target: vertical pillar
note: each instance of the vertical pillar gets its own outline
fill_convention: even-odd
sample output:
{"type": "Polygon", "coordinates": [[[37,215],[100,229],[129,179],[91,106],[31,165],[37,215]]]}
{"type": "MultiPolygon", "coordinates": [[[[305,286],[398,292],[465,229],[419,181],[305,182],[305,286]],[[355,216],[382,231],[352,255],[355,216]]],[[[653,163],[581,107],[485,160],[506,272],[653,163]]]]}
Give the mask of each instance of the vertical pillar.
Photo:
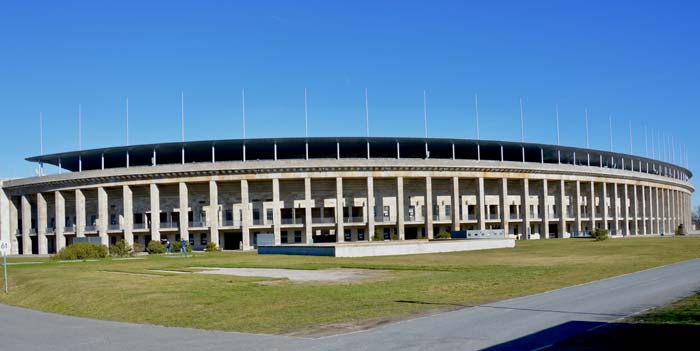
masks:
{"type": "Polygon", "coordinates": [[[549,210],[548,187],[548,183],[547,179],[542,179],[542,196],[540,201],[542,212],[541,216],[541,220],[543,235],[545,239],[549,239],[549,219],[550,215],[549,210]]]}
{"type": "Polygon", "coordinates": [[[655,206],[657,202],[654,195],[654,188],[650,186],[647,187],[649,196],[649,212],[648,216],[649,226],[649,234],[659,234],[658,227],[658,223],[656,223],[656,217],[658,217],[658,207],[655,206]]]}
{"type": "Polygon", "coordinates": [[[575,228],[577,235],[581,234],[582,227],[581,220],[581,184],[579,180],[576,180],[575,193],[575,228]]]}
{"type": "Polygon", "coordinates": [[[343,218],[344,214],[343,194],[343,185],[341,177],[337,177],[336,180],[336,223],[337,227],[336,232],[336,242],[344,242],[344,229],[343,218]]]}
{"type": "Polygon", "coordinates": [[[133,197],[131,189],[127,184],[122,187],[123,197],[123,224],[124,240],[128,245],[133,246],[133,217],[134,219],[133,210],[133,197]]]}
{"type": "Polygon", "coordinates": [[[209,223],[208,224],[210,232],[210,240],[216,244],[218,249],[220,247],[219,224],[220,226],[219,217],[218,185],[215,180],[209,180],[209,200],[210,200],[208,213],[209,219],[209,223]]]}
{"type": "Polygon", "coordinates": [[[521,205],[521,209],[523,232],[523,239],[529,239],[530,231],[530,213],[529,209],[530,205],[529,192],[529,179],[523,179],[521,205]]]}
{"type": "Polygon", "coordinates": [[[607,229],[612,229],[608,226],[608,222],[609,218],[607,209],[608,205],[608,199],[607,201],[608,196],[607,191],[607,183],[603,182],[602,185],[602,197],[601,201],[602,213],[602,218],[603,224],[602,228],[607,229]]]}
{"type": "Polygon", "coordinates": [[[433,239],[434,235],[433,230],[433,212],[432,189],[432,180],[430,176],[425,177],[425,216],[424,220],[425,224],[427,236],[428,239],[433,239]]]}
{"type": "Polygon", "coordinates": [[[400,240],[405,240],[404,220],[404,216],[405,212],[404,205],[403,181],[403,177],[397,177],[397,195],[396,199],[397,199],[396,203],[397,209],[396,207],[397,219],[397,227],[398,235],[400,240]]]}
{"type": "Polygon", "coordinates": [[[9,217],[9,228],[11,248],[11,254],[15,255],[19,255],[19,247],[17,238],[18,222],[19,220],[18,215],[18,211],[16,202],[12,199],[8,197],[9,217]]]}
{"type": "Polygon", "coordinates": [[[369,176],[367,179],[367,199],[366,204],[367,232],[366,236],[368,241],[371,241],[374,235],[375,227],[375,219],[374,215],[375,203],[373,181],[373,177],[369,176]]]}
{"type": "Polygon", "coordinates": [[[509,215],[508,194],[508,178],[502,178],[501,181],[501,225],[505,235],[507,236],[509,232],[509,219],[510,213],[509,215]]]}
{"type": "Polygon", "coordinates": [[[560,211],[559,216],[559,224],[560,238],[568,238],[570,235],[570,233],[567,233],[566,226],[566,221],[568,217],[568,212],[565,199],[565,182],[562,178],[559,182],[559,201],[560,205],[559,207],[560,211]]]}
{"type": "Polygon", "coordinates": [[[183,182],[178,183],[179,203],[179,219],[178,223],[179,227],[179,231],[181,240],[185,240],[189,242],[189,214],[189,207],[188,188],[187,183],[183,182]]]}
{"type": "Polygon", "coordinates": [[[98,187],[97,191],[98,197],[98,233],[100,240],[101,244],[107,246],[109,245],[108,228],[109,221],[108,220],[108,195],[104,187],[98,187]]]}
{"type": "Polygon", "coordinates": [[[613,219],[614,221],[613,228],[616,234],[616,235],[620,235],[624,232],[620,230],[619,221],[619,212],[618,207],[621,207],[620,203],[618,187],[618,183],[611,183],[613,190],[613,200],[611,204],[611,208],[613,209],[613,219]]]}
{"type": "Polygon", "coordinates": [[[660,205],[661,209],[659,213],[660,213],[660,231],[666,235],[668,234],[666,223],[667,211],[665,197],[665,193],[664,189],[660,188],[657,188],[657,194],[659,195],[660,201],[660,205]]]}
{"type": "Polygon", "coordinates": [[[629,201],[631,206],[630,207],[631,213],[628,213],[628,220],[632,220],[630,232],[629,235],[639,235],[638,216],[639,211],[638,210],[638,205],[637,188],[635,183],[632,187],[633,194],[632,199],[629,199],[628,194],[628,185],[626,185],[626,195],[627,201],[629,201]]]}
{"type": "Polygon", "coordinates": [[[308,176],[304,179],[305,197],[305,234],[306,238],[305,242],[308,244],[313,243],[312,211],[311,186],[311,180],[308,176]]]}
{"type": "Polygon", "coordinates": [[[43,255],[48,254],[48,246],[46,234],[47,224],[47,203],[45,198],[42,193],[37,193],[37,231],[38,249],[38,253],[43,255]]]}
{"type": "Polygon", "coordinates": [[[64,247],[66,246],[65,235],[65,199],[63,195],[60,191],[55,191],[54,194],[55,225],[55,248],[56,252],[60,251],[64,247]]]}
{"type": "Polygon", "coordinates": [[[484,212],[485,203],[484,205],[485,200],[484,179],[482,175],[478,179],[478,224],[479,230],[485,230],[485,210],[484,212]]]}
{"type": "Polygon", "coordinates": [[[241,179],[241,190],[242,214],[241,223],[242,237],[243,245],[242,250],[251,250],[250,241],[250,209],[248,187],[248,181],[245,179],[241,179]]]}
{"type": "MultiPolygon", "coordinates": [[[[0,181],[0,240],[9,242],[11,243],[11,236],[14,236],[14,233],[10,229],[10,209],[9,200],[5,192],[2,188],[2,181],[0,181]]],[[[10,249],[12,250],[14,245],[11,244],[10,249]]]]}
{"type": "Polygon", "coordinates": [[[452,227],[454,231],[460,231],[460,215],[459,217],[460,212],[459,189],[459,177],[453,177],[452,182],[452,227]]]}
{"type": "Polygon", "coordinates": [[[595,200],[595,183],[591,180],[589,189],[590,191],[589,204],[590,226],[590,230],[592,231],[596,229],[595,224],[595,207],[596,209],[595,200]]]}
{"type": "Polygon", "coordinates": [[[642,227],[641,231],[642,235],[646,235],[648,234],[647,227],[647,209],[646,202],[645,187],[644,185],[640,185],[641,203],[641,211],[642,227]]]}
{"type": "Polygon", "coordinates": [[[26,195],[22,195],[21,198],[22,220],[22,255],[28,255],[32,254],[32,240],[30,236],[30,232],[32,224],[31,221],[31,205],[26,195]]]}
{"type": "MultiPolygon", "coordinates": [[[[281,224],[280,194],[279,178],[273,178],[272,181],[273,205],[273,227],[274,239],[275,245],[281,245],[281,232],[280,228],[281,224]]],[[[288,242],[294,240],[289,240],[290,236],[288,236],[288,242]]]]}
{"type": "MultiPolygon", "coordinates": [[[[150,184],[150,199],[151,221],[150,225],[151,239],[153,241],[160,241],[160,204],[159,189],[157,184],[150,184]]],[[[145,244],[148,245],[148,243],[145,244]]]]}
{"type": "Polygon", "coordinates": [[[76,237],[85,237],[85,232],[86,219],[85,210],[85,198],[84,193],[79,189],[75,189],[75,205],[76,207],[75,212],[76,216],[75,225],[75,231],[76,237]]]}
{"type": "Polygon", "coordinates": [[[655,186],[654,191],[655,213],[655,218],[657,232],[655,233],[659,235],[663,232],[662,223],[662,215],[660,211],[662,207],[661,205],[659,188],[655,186]]]}

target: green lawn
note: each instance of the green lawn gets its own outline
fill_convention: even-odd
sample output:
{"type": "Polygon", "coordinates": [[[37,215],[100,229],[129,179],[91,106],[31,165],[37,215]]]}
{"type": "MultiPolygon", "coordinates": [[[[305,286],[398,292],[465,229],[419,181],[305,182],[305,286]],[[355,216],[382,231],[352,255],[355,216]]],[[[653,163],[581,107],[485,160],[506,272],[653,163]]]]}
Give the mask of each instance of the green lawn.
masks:
{"type": "Polygon", "coordinates": [[[268,333],[309,333],[327,325],[360,326],[395,319],[535,293],[698,257],[700,253],[700,238],[685,237],[619,239],[596,242],[582,239],[525,241],[518,242],[516,248],[469,252],[369,258],[342,258],[268,255],[262,256],[249,252],[199,254],[185,259],[157,256],[139,260],[119,261],[107,259],[96,262],[59,263],[45,259],[13,259],[9,261],[45,261],[45,264],[10,266],[10,295],[0,294],[0,302],[46,311],[94,318],[182,327],[268,333]],[[316,283],[294,283],[284,280],[270,283],[271,278],[258,278],[192,274],[153,273],[149,270],[183,270],[201,266],[220,267],[262,267],[312,269],[347,267],[391,270],[384,279],[340,284],[316,283]]]}

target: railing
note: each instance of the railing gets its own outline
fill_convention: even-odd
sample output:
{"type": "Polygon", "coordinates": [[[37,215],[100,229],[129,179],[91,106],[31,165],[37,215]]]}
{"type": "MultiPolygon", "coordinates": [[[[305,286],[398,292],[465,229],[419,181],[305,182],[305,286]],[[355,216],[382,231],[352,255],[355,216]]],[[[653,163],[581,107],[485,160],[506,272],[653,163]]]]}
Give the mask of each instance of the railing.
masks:
{"type": "Polygon", "coordinates": [[[559,216],[557,212],[552,212],[554,211],[550,212],[549,211],[548,216],[550,218],[559,218],[559,216]]]}
{"type": "Polygon", "coordinates": [[[179,227],[179,223],[177,222],[164,222],[160,223],[160,228],[163,229],[175,229],[179,227]]]}
{"type": "Polygon", "coordinates": [[[364,217],[344,217],[343,220],[344,223],[364,223],[364,217]]]}
{"type": "MultiPolygon", "coordinates": [[[[262,226],[263,225],[268,225],[267,221],[265,219],[259,218],[261,219],[253,219],[252,221],[252,225],[262,226]]],[[[270,225],[272,221],[270,219],[270,225]]]]}
{"type": "Polygon", "coordinates": [[[433,220],[436,221],[451,221],[450,216],[433,215],[433,220]]]}
{"type": "Polygon", "coordinates": [[[223,220],[222,222],[222,226],[227,227],[240,227],[241,225],[241,221],[227,220],[223,220]]]}
{"type": "Polygon", "coordinates": [[[335,218],[331,217],[327,217],[321,218],[315,217],[317,218],[312,218],[312,223],[326,224],[335,223],[335,218]]]}
{"type": "Polygon", "coordinates": [[[75,226],[73,225],[67,225],[64,229],[64,233],[75,233],[75,226]]]}
{"type": "Polygon", "coordinates": [[[188,227],[191,228],[204,228],[208,226],[204,221],[189,221],[188,223],[188,227]]]}
{"type": "Polygon", "coordinates": [[[148,229],[146,223],[134,223],[133,225],[133,229],[136,230],[143,230],[148,229]]]}
{"type": "Polygon", "coordinates": [[[47,234],[53,234],[55,229],[53,228],[55,227],[46,227],[44,233],[47,234]]]}
{"type": "Polygon", "coordinates": [[[390,216],[376,216],[375,219],[375,223],[388,223],[393,222],[390,216]]]}
{"type": "Polygon", "coordinates": [[[510,219],[513,220],[519,220],[521,219],[519,214],[515,213],[510,213],[509,216],[510,219]]]}
{"type": "Polygon", "coordinates": [[[281,224],[290,225],[299,225],[304,224],[305,221],[304,218],[282,218],[281,220],[281,224]]]}
{"type": "Polygon", "coordinates": [[[575,216],[574,212],[572,211],[567,211],[567,218],[574,218],[575,216]]]}
{"type": "Polygon", "coordinates": [[[488,214],[487,212],[485,220],[489,220],[493,221],[496,220],[500,220],[500,216],[497,214],[488,214]]]}
{"type": "Polygon", "coordinates": [[[87,232],[96,232],[97,230],[96,226],[94,225],[87,225],[84,227],[84,231],[87,232]]]}
{"type": "Polygon", "coordinates": [[[111,224],[108,226],[108,230],[113,231],[117,231],[122,230],[122,228],[120,224],[111,224]]]}

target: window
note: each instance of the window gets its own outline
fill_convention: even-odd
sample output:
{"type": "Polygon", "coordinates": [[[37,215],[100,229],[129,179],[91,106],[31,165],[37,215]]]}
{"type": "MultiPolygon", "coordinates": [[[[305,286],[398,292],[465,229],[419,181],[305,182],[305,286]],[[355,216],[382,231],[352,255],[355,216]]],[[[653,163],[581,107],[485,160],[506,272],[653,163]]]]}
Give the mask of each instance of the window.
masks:
{"type": "Polygon", "coordinates": [[[116,225],[117,223],[116,224],[117,219],[116,221],[116,216],[115,214],[111,214],[110,217],[110,224],[112,225],[116,225]]]}
{"type": "Polygon", "coordinates": [[[357,233],[358,237],[358,240],[363,241],[365,240],[365,235],[364,230],[363,228],[359,228],[357,233]]]}
{"type": "Polygon", "coordinates": [[[281,243],[288,243],[288,235],[287,231],[282,231],[281,234],[281,243]]]}
{"type": "Polygon", "coordinates": [[[390,217],[390,207],[388,206],[383,206],[383,216],[386,218],[390,217]]]}
{"type": "Polygon", "coordinates": [[[273,221],[273,213],[272,209],[268,208],[267,210],[266,208],[266,217],[267,221],[273,221]]]}
{"type": "Polygon", "coordinates": [[[96,215],[91,215],[90,218],[90,224],[91,226],[95,226],[96,224],[96,219],[97,219],[96,215]]]}
{"type": "Polygon", "coordinates": [[[451,209],[451,205],[445,205],[445,215],[446,217],[450,217],[452,214],[451,209]]]}
{"type": "Polygon", "coordinates": [[[351,235],[351,231],[349,230],[345,230],[344,233],[344,240],[347,241],[352,241],[351,235]]]}
{"type": "Polygon", "coordinates": [[[200,234],[200,245],[207,245],[207,234],[200,234]]]}
{"type": "Polygon", "coordinates": [[[295,231],[294,234],[294,242],[297,243],[301,243],[302,241],[302,236],[301,231],[295,231]]]}
{"type": "Polygon", "coordinates": [[[259,209],[255,208],[253,210],[253,219],[254,221],[258,221],[260,218],[260,213],[259,209]]]}

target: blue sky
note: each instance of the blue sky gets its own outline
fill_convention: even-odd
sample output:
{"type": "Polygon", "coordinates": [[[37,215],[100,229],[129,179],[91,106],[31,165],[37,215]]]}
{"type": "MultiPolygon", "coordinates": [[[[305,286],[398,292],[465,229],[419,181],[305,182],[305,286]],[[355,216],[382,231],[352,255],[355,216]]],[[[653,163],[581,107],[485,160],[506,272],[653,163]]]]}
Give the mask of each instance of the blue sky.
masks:
{"type": "Polygon", "coordinates": [[[633,153],[644,155],[644,128],[661,130],[689,148],[691,171],[700,169],[698,132],[700,105],[700,47],[696,44],[700,33],[700,4],[693,2],[532,1],[528,2],[406,1],[387,2],[365,1],[260,1],[223,4],[219,1],[4,1],[0,7],[0,177],[20,177],[34,175],[34,166],[22,159],[39,153],[38,114],[44,112],[44,146],[46,154],[78,148],[77,105],[83,104],[83,148],[120,145],[125,143],[124,100],[129,96],[131,144],[180,140],[180,92],[185,91],[186,140],[242,137],[240,91],[246,89],[247,137],[303,136],[303,88],[309,88],[309,130],[311,136],[364,135],[363,89],[369,88],[370,132],[375,136],[423,136],[422,91],[427,90],[429,136],[475,138],[474,93],[478,93],[482,139],[520,140],[518,97],[523,96],[526,126],[525,141],[555,143],[554,104],[559,104],[562,144],[585,147],[584,109],[588,107],[591,129],[591,148],[609,149],[608,118],[613,116],[614,150],[629,152],[628,123],[633,122],[633,153]]]}

